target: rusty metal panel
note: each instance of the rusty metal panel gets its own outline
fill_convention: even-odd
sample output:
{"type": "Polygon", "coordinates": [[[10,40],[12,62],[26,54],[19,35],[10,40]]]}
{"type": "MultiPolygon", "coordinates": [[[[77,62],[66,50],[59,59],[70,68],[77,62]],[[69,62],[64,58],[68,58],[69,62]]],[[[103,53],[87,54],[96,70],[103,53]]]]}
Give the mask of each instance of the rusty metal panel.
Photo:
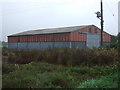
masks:
{"type": "Polygon", "coordinates": [[[30,36],[27,36],[27,42],[31,41],[30,40],[30,36]]]}
{"type": "Polygon", "coordinates": [[[8,42],[12,42],[12,37],[8,37],[8,42]]]}
{"type": "Polygon", "coordinates": [[[36,38],[35,39],[35,35],[33,35],[33,42],[35,42],[36,38]]]}
{"type": "Polygon", "coordinates": [[[45,41],[45,33],[42,38],[43,40],[44,43],[45,41]]]}
{"type": "Polygon", "coordinates": [[[30,42],[32,42],[32,36],[30,36],[30,42]]]}
{"type": "Polygon", "coordinates": [[[59,41],[62,41],[62,35],[60,33],[59,41]]]}
{"type": "Polygon", "coordinates": [[[39,37],[39,41],[42,41],[42,38],[41,40],[42,36],[40,34],[39,37]]]}
{"type": "Polygon", "coordinates": [[[47,37],[48,40],[46,41],[50,41],[50,34],[48,34],[47,37]]]}
{"type": "Polygon", "coordinates": [[[56,41],[59,41],[59,34],[56,34],[56,41]]]}
{"type": "Polygon", "coordinates": [[[73,41],[75,41],[75,32],[73,32],[73,41]]]}
{"type": "Polygon", "coordinates": [[[73,41],[73,33],[70,33],[70,41],[73,41]]]}
{"type": "Polygon", "coordinates": [[[68,34],[65,34],[65,41],[68,41],[68,34]]]}
{"type": "Polygon", "coordinates": [[[35,37],[35,42],[38,42],[38,38],[36,34],[35,37]]]}
{"type": "Polygon", "coordinates": [[[46,37],[44,33],[43,38],[43,42],[47,41],[46,40],[46,37]]]}
{"type": "Polygon", "coordinates": [[[27,42],[31,42],[31,36],[28,36],[28,38],[27,42]]]}
{"type": "Polygon", "coordinates": [[[31,41],[30,39],[31,43],[33,40],[33,36],[31,34],[31,41]]]}
{"type": "Polygon", "coordinates": [[[65,34],[65,41],[67,41],[67,34],[65,34]]]}
{"type": "Polygon", "coordinates": [[[54,40],[57,41],[56,38],[56,36],[58,35],[54,34],[54,40]]]}
{"type": "Polygon", "coordinates": [[[20,41],[17,42],[27,42],[27,36],[20,36],[20,41]]]}
{"type": "Polygon", "coordinates": [[[38,38],[39,39],[37,34],[36,36],[35,34],[36,40],[36,42],[38,42],[38,38]]]}
{"type": "Polygon", "coordinates": [[[40,41],[42,41],[42,35],[40,35],[40,41]]]}
{"type": "Polygon", "coordinates": [[[54,40],[57,41],[57,36],[58,35],[54,34],[54,40]]]}
{"type": "Polygon", "coordinates": [[[110,41],[111,37],[111,36],[106,33],[103,33],[103,42],[110,42],[111,40],[110,41]]]}
{"type": "Polygon", "coordinates": [[[62,33],[62,41],[64,41],[64,35],[62,33]]]}
{"type": "Polygon", "coordinates": [[[47,40],[47,35],[45,33],[45,43],[47,40]]]}
{"type": "Polygon", "coordinates": [[[44,35],[42,35],[41,40],[42,41],[46,41],[44,39],[44,35]]]}
{"type": "Polygon", "coordinates": [[[35,36],[33,34],[33,42],[35,42],[35,36]]]}
{"type": "Polygon", "coordinates": [[[19,39],[21,43],[22,41],[21,36],[19,36],[19,39]]]}
{"type": "Polygon", "coordinates": [[[42,42],[43,41],[42,37],[44,36],[42,35],[40,35],[40,41],[42,42]]]}
{"type": "Polygon", "coordinates": [[[45,35],[42,35],[42,40],[44,43],[45,39],[45,35]]]}
{"type": "Polygon", "coordinates": [[[42,41],[41,40],[41,35],[38,35],[38,42],[42,41]]]}
{"type": "Polygon", "coordinates": [[[47,40],[46,40],[48,43],[49,39],[49,35],[47,33],[47,40]]]}
{"type": "Polygon", "coordinates": [[[73,42],[74,40],[74,32],[72,32],[72,36],[71,37],[73,42]]]}
{"type": "Polygon", "coordinates": [[[32,42],[34,42],[34,36],[32,36],[32,42]]]}
{"type": "Polygon", "coordinates": [[[64,34],[62,34],[62,41],[64,41],[64,34]]]}
{"type": "Polygon", "coordinates": [[[23,38],[22,36],[23,42],[26,42],[27,41],[27,37],[25,35],[23,38]]]}
{"type": "Polygon", "coordinates": [[[82,34],[83,33],[79,34],[81,33],[79,32],[85,32],[87,30],[85,29],[81,30],[83,31],[79,30],[75,32],[72,32],[71,35],[71,41],[86,41],[85,38],[86,40],[85,35],[84,33],[82,34]],[[85,30],[85,31],[84,31],[84,30],[85,30]]]}
{"type": "Polygon", "coordinates": [[[46,37],[46,41],[49,41],[49,35],[47,33],[46,37]]]}
{"type": "Polygon", "coordinates": [[[12,42],[12,37],[8,37],[8,42],[12,42]]]}
{"type": "Polygon", "coordinates": [[[52,34],[50,34],[50,41],[52,41],[52,34]]]}
{"type": "Polygon", "coordinates": [[[32,37],[30,34],[28,42],[32,42],[32,39],[31,41],[32,37]]]}
{"type": "Polygon", "coordinates": [[[41,35],[39,35],[39,40],[38,40],[40,43],[41,39],[41,35]]]}

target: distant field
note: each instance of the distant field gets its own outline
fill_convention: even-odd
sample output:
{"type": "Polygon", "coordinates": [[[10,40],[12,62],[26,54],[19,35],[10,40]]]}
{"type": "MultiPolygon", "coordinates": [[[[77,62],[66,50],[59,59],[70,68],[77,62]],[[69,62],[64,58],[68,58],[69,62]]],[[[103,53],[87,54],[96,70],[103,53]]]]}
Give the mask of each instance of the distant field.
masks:
{"type": "Polygon", "coordinates": [[[71,49],[66,49],[46,50],[41,51],[35,50],[30,51],[24,50],[12,50],[5,48],[3,53],[3,62],[2,66],[3,72],[3,78],[2,76],[3,82],[3,88],[118,88],[118,78],[118,64],[119,62],[117,50],[113,49],[97,49],[91,50],[71,49]]]}

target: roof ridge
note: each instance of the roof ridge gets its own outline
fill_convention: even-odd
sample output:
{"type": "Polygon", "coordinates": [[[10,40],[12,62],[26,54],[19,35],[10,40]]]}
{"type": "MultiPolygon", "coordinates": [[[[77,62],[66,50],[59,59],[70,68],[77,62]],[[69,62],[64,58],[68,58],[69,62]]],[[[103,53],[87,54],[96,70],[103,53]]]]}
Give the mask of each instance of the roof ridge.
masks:
{"type": "Polygon", "coordinates": [[[80,25],[78,26],[70,26],[64,27],[60,27],[56,28],[58,27],[54,28],[50,28],[42,29],[34,30],[30,30],[22,32],[15,34],[9,36],[13,36],[26,35],[31,35],[40,34],[44,34],[57,33],[62,33],[71,32],[82,29],[88,26],[91,26],[89,25],[80,25]]]}
{"type": "Polygon", "coordinates": [[[88,26],[92,26],[90,25],[81,25],[77,26],[79,25],[76,25],[72,26],[67,26],[63,27],[65,26],[60,27],[56,27],[44,28],[39,29],[35,30],[27,30],[30,31],[35,31],[39,30],[37,31],[42,30],[40,31],[45,30],[52,29],[56,29],[60,28],[58,29],[63,28],[68,28],[75,27],[88,26]]]}

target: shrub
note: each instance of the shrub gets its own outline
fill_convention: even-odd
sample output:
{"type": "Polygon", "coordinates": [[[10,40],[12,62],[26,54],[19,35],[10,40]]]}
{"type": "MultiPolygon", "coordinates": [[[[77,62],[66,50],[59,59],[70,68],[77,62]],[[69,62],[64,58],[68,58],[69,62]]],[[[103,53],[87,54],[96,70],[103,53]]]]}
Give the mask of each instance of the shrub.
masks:
{"type": "Polygon", "coordinates": [[[80,88],[118,88],[118,75],[119,74],[115,73],[114,74],[101,77],[101,78],[96,79],[88,80],[80,84],[81,85],[77,87],[80,88]]]}
{"type": "Polygon", "coordinates": [[[10,72],[14,71],[16,69],[14,65],[15,64],[11,64],[7,62],[2,62],[2,74],[8,74],[10,72]]]}
{"type": "Polygon", "coordinates": [[[33,61],[45,61],[50,63],[66,65],[67,66],[82,65],[80,64],[85,65],[91,66],[94,65],[109,65],[113,64],[117,62],[118,64],[119,60],[118,57],[118,53],[116,49],[102,49],[104,48],[98,49],[77,49],[73,48],[71,49],[65,48],[67,49],[56,49],[50,50],[52,49],[46,50],[9,50],[4,52],[4,51],[3,49],[4,54],[2,55],[8,55],[8,61],[13,62],[11,63],[25,64],[29,63],[33,61]],[[5,53],[6,52],[8,53],[5,53]]]}
{"type": "Polygon", "coordinates": [[[112,43],[108,45],[105,45],[102,47],[108,49],[113,48],[118,49],[120,46],[120,44],[118,43],[112,43]]]}

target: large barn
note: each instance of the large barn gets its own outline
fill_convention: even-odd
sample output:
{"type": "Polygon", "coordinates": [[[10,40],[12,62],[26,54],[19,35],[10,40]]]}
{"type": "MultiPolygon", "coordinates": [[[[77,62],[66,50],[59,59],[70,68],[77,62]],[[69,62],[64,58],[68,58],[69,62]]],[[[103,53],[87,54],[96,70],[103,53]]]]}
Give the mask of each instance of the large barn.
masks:
{"type": "MultiPolygon", "coordinates": [[[[8,36],[8,47],[12,49],[43,49],[60,48],[89,48],[96,47],[96,48],[100,47],[101,38],[100,37],[101,30],[97,27],[94,25],[84,25],[80,26],[74,26],[68,27],[52,28],[36,30],[31,30],[15,34],[8,36]]],[[[103,44],[109,44],[111,41],[111,35],[106,32],[103,32],[103,44]]]]}

